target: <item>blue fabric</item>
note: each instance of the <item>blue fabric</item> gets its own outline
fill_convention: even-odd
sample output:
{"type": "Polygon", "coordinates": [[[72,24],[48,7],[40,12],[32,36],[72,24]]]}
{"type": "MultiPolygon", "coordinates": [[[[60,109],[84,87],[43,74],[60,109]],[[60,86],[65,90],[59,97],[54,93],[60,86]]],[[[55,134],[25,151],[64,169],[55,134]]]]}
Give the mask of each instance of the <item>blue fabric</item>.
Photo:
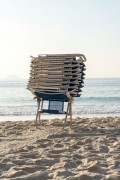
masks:
{"type": "Polygon", "coordinates": [[[47,100],[51,101],[49,100],[53,101],[51,100],[56,101],[61,101],[68,102],[69,100],[69,99],[65,94],[61,93],[45,93],[36,91],[35,94],[36,96],[43,99],[43,100],[47,100]]]}

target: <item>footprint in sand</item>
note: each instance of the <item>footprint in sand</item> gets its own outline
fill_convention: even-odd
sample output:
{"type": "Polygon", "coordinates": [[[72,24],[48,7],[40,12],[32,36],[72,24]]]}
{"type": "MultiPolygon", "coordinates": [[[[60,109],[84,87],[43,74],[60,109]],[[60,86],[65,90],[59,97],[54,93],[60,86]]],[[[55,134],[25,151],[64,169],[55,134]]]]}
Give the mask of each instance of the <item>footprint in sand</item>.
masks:
{"type": "Polygon", "coordinates": [[[26,164],[26,159],[22,158],[24,159],[14,159],[10,161],[16,165],[22,165],[26,164]]]}
{"type": "Polygon", "coordinates": [[[107,175],[105,179],[108,180],[120,180],[120,174],[115,173],[113,174],[107,175]]]}
{"type": "Polygon", "coordinates": [[[83,157],[81,154],[76,152],[76,153],[73,154],[73,158],[80,159],[84,158],[83,157]]]}
{"type": "Polygon", "coordinates": [[[30,165],[26,165],[19,168],[19,170],[21,170],[25,172],[26,173],[33,173],[41,169],[40,168],[38,165],[34,165],[28,166],[30,165]]]}
{"type": "Polygon", "coordinates": [[[54,172],[53,177],[53,179],[57,179],[55,180],[59,179],[57,180],[62,179],[60,180],[65,179],[70,176],[74,177],[76,174],[64,168],[60,169],[59,168],[54,172]]]}
{"type": "Polygon", "coordinates": [[[30,153],[32,154],[28,153],[21,153],[20,158],[24,159],[27,158],[31,159],[29,158],[33,159],[37,158],[36,155],[37,154],[30,153]]]}
{"type": "Polygon", "coordinates": [[[34,146],[26,146],[24,149],[28,151],[28,150],[32,150],[36,147],[34,146]]]}
{"type": "Polygon", "coordinates": [[[55,163],[59,163],[57,162],[59,161],[53,158],[39,158],[41,159],[36,159],[34,162],[35,165],[42,166],[51,166],[55,164],[55,163]]]}
{"type": "Polygon", "coordinates": [[[73,179],[72,178],[70,179],[67,178],[67,180],[97,180],[101,180],[102,179],[102,175],[99,175],[95,173],[90,173],[86,171],[82,171],[84,172],[81,172],[74,177],[73,178],[73,179]]]}
{"type": "Polygon", "coordinates": [[[93,161],[89,161],[91,160],[87,158],[83,160],[83,165],[88,171],[92,172],[96,172],[102,174],[106,173],[104,172],[106,171],[99,166],[99,161],[95,160],[93,161]]]}
{"type": "Polygon", "coordinates": [[[49,153],[54,154],[60,154],[65,152],[67,150],[63,149],[53,149],[49,151],[49,153]]]}
{"type": "Polygon", "coordinates": [[[105,173],[105,170],[103,168],[99,167],[99,165],[93,163],[93,164],[89,166],[91,167],[86,168],[91,172],[93,172],[103,174],[105,173]]]}
{"type": "Polygon", "coordinates": [[[100,145],[99,149],[101,153],[108,153],[109,152],[109,148],[108,147],[104,145],[100,145]]]}
{"type": "Polygon", "coordinates": [[[6,132],[6,135],[10,135],[14,134],[15,135],[16,134],[16,130],[12,129],[14,130],[8,130],[8,132],[6,132]]]}
{"type": "Polygon", "coordinates": [[[29,151],[25,148],[21,148],[17,150],[16,153],[28,152],[29,151]]]}
{"type": "MultiPolygon", "coordinates": [[[[51,179],[49,176],[48,171],[46,170],[42,171],[44,170],[40,171],[37,171],[33,173],[29,174],[24,177],[25,180],[42,180],[51,179]]],[[[21,179],[18,178],[17,180],[23,180],[23,177],[19,178],[21,179]]]]}
{"type": "Polygon", "coordinates": [[[25,171],[19,170],[15,170],[13,166],[12,168],[10,168],[7,172],[3,173],[3,176],[9,179],[22,176],[26,175],[28,173],[23,172],[25,171]]]}
{"type": "Polygon", "coordinates": [[[80,147],[78,145],[74,144],[70,146],[69,147],[75,150],[79,149],[80,147]]]}
{"type": "Polygon", "coordinates": [[[53,141],[52,140],[44,139],[40,139],[42,140],[37,140],[35,143],[37,144],[36,148],[46,148],[52,145],[53,145],[53,141]]]}
{"type": "Polygon", "coordinates": [[[79,145],[83,145],[86,144],[82,141],[80,140],[76,142],[76,145],[81,146],[79,145]]]}
{"type": "Polygon", "coordinates": [[[13,166],[15,165],[11,162],[6,162],[8,163],[0,163],[0,171],[7,171],[13,166]]]}
{"type": "Polygon", "coordinates": [[[64,147],[64,145],[62,144],[57,143],[53,145],[55,146],[53,147],[60,148],[64,147]]]}

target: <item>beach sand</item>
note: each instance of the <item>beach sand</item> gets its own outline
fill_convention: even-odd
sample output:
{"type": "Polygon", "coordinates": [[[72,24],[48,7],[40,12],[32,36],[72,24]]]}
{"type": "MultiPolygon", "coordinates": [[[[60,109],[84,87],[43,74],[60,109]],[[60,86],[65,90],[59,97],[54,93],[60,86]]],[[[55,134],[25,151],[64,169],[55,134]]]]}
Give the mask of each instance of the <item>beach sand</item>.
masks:
{"type": "Polygon", "coordinates": [[[0,179],[8,180],[42,180],[46,179],[63,180],[63,179],[70,180],[120,180],[120,117],[104,117],[99,118],[79,118],[73,119],[73,123],[72,130],[69,126],[69,120],[65,129],[63,129],[63,124],[62,120],[56,119],[48,121],[44,119],[44,125],[36,129],[33,121],[4,122],[0,122],[0,179]]]}

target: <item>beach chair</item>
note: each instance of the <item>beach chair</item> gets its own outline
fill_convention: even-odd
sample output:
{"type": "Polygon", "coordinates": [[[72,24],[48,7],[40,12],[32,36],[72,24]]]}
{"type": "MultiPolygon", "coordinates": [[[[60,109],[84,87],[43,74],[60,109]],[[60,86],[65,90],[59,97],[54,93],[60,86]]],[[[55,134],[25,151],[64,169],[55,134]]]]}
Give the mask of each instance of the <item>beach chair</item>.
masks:
{"type": "Polygon", "coordinates": [[[64,125],[65,126],[66,124],[67,116],[70,115],[70,127],[72,124],[72,102],[74,99],[74,97],[80,97],[81,88],[83,87],[85,72],[84,74],[85,69],[86,71],[84,61],[86,61],[85,55],[81,54],[49,54],[45,55],[38,55],[38,57],[31,57],[31,63],[30,76],[28,82],[27,89],[31,91],[35,96],[37,100],[38,105],[35,123],[37,128],[38,120],[41,125],[41,114],[44,113],[61,114],[65,114],[64,125]],[[48,109],[43,109],[43,105],[44,101],[48,101],[49,103],[48,109]],[[64,109],[64,102],[67,102],[67,109],[65,112],[64,109]]]}
{"type": "Polygon", "coordinates": [[[36,117],[35,124],[37,128],[38,122],[38,120],[40,125],[42,124],[41,119],[41,115],[42,113],[57,114],[65,114],[64,123],[64,128],[66,125],[66,123],[68,115],[70,116],[70,126],[72,126],[72,99],[71,99],[66,95],[62,93],[49,93],[39,92],[35,92],[35,93],[37,100],[37,105],[38,105],[36,117]],[[48,109],[43,109],[43,105],[44,101],[48,101],[49,102],[48,109]],[[64,111],[64,102],[67,102],[67,107],[66,111],[64,111]]]}

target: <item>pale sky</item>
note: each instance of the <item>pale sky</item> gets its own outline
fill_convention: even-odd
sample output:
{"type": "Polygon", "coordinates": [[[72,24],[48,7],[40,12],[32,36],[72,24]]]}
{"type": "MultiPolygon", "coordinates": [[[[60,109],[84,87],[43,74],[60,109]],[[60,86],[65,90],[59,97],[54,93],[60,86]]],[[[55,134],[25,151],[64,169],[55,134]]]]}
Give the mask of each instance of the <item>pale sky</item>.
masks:
{"type": "Polygon", "coordinates": [[[57,53],[81,53],[85,55],[87,59],[86,66],[86,77],[120,77],[120,0],[0,0],[0,79],[4,78],[9,75],[15,75],[24,78],[29,78],[30,62],[30,55],[37,56],[38,54],[57,53]]]}

